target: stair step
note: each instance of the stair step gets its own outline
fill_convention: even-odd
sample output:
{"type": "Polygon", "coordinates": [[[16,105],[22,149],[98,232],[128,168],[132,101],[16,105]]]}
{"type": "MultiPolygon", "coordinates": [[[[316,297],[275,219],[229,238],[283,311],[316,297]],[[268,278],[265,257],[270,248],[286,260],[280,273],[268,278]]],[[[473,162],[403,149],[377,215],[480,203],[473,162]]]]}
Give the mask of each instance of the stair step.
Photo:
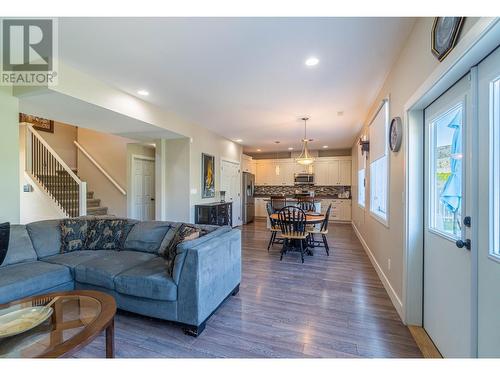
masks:
{"type": "Polygon", "coordinates": [[[106,207],[91,207],[87,208],[87,215],[93,215],[91,216],[102,215],[107,215],[108,211],[108,208],[106,207]]]}
{"type": "Polygon", "coordinates": [[[92,199],[87,198],[87,208],[99,207],[100,205],[101,200],[100,199],[90,198],[92,199]]]}

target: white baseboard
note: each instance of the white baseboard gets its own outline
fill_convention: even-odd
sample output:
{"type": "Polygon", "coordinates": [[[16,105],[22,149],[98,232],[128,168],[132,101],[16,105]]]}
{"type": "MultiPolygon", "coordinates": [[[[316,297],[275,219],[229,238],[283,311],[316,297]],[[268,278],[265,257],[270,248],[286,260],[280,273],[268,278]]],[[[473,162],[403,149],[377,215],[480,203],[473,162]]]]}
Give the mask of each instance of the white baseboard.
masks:
{"type": "Polygon", "coordinates": [[[369,258],[388,294],[392,302],[402,321],[404,322],[403,305],[401,300],[396,293],[387,277],[378,263],[375,257],[364,239],[354,223],[352,221],[352,226],[365,251],[369,258]]]}

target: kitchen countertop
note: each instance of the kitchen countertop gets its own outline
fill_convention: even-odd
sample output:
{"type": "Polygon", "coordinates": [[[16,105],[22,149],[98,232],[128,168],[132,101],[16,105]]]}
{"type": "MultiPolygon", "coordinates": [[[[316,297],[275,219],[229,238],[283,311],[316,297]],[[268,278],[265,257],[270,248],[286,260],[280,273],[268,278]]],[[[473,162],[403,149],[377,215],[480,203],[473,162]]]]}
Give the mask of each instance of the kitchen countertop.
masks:
{"type": "MultiPolygon", "coordinates": [[[[351,200],[351,198],[342,198],[335,196],[324,196],[318,195],[320,196],[314,196],[315,200],[318,201],[319,201],[327,199],[334,199],[351,200]]],[[[254,198],[264,198],[265,201],[270,201],[270,196],[268,195],[254,195],[254,198]]],[[[291,200],[295,200],[297,199],[291,196],[285,196],[287,200],[293,201],[291,200]]]]}

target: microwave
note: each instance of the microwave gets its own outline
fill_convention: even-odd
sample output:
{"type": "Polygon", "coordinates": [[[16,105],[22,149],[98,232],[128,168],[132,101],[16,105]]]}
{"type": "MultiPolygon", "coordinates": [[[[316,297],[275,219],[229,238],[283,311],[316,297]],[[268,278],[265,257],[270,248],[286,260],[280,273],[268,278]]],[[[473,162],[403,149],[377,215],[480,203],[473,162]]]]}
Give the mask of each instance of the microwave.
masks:
{"type": "Polygon", "coordinates": [[[295,173],[294,178],[294,184],[297,185],[314,185],[314,174],[308,173],[295,173]]]}

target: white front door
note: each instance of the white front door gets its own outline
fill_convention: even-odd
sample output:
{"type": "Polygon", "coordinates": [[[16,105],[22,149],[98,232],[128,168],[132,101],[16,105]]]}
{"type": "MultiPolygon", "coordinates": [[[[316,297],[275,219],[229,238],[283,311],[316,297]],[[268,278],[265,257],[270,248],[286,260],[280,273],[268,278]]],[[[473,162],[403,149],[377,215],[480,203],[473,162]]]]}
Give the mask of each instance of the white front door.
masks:
{"type": "Polygon", "coordinates": [[[241,181],[240,164],[222,160],[221,165],[221,191],[225,191],[225,198],[226,202],[233,202],[232,207],[232,222],[233,226],[241,225],[241,181]]]}
{"type": "Polygon", "coordinates": [[[140,220],[155,220],[155,160],[144,157],[134,156],[132,169],[133,173],[133,218],[140,220]]]}
{"type": "Polygon", "coordinates": [[[470,163],[467,140],[471,139],[472,117],[470,73],[453,86],[426,109],[424,118],[425,134],[424,236],[424,328],[444,357],[468,357],[474,354],[472,350],[471,252],[465,247],[458,248],[456,241],[463,241],[470,236],[470,230],[463,222],[464,218],[469,215],[470,187],[469,177],[470,163]]]}
{"type": "Polygon", "coordinates": [[[479,147],[478,154],[479,172],[477,225],[478,231],[477,241],[478,261],[478,357],[500,357],[500,47],[493,53],[479,64],[478,69],[478,125],[479,129],[478,140],[479,147]]]}

